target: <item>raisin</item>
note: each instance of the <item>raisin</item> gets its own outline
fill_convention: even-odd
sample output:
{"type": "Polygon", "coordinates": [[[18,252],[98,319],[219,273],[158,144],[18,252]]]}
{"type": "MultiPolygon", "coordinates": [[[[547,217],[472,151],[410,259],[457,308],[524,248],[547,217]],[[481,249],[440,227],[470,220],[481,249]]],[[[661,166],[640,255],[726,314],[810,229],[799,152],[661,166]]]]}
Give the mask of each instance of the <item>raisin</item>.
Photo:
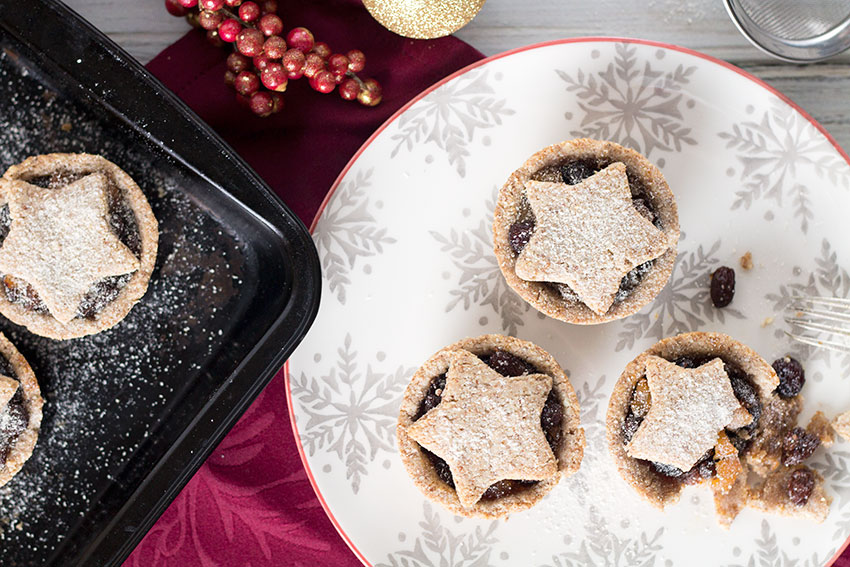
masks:
{"type": "Polygon", "coordinates": [[[680,479],[682,483],[689,485],[697,484],[705,480],[712,478],[716,473],[716,468],[714,458],[714,450],[710,449],[691,469],[682,475],[680,479]]]}
{"type": "Polygon", "coordinates": [[[637,266],[627,273],[622,279],[614,300],[616,302],[621,302],[627,298],[641,282],[646,275],[653,267],[655,261],[651,260],[637,266]]]}
{"type": "Polygon", "coordinates": [[[725,364],[725,369],[730,379],[734,394],[738,400],[751,415],[753,419],[751,423],[742,429],[751,432],[755,430],[758,424],[762,410],[761,402],[754,387],[744,373],[735,366],[725,364]]]}
{"type": "Polygon", "coordinates": [[[8,204],[4,204],[0,209],[0,244],[4,241],[8,234],[10,229],[11,223],[11,219],[10,212],[8,204]]]}
{"type": "Polygon", "coordinates": [[[452,474],[449,465],[440,457],[423,448],[422,450],[431,462],[434,467],[437,474],[440,479],[451,488],[455,488],[452,474]]]}
{"type": "Polygon", "coordinates": [[[570,185],[575,185],[595,174],[596,169],[586,162],[582,161],[574,161],[561,166],[560,171],[563,182],[570,185]]]}
{"type": "Polygon", "coordinates": [[[490,355],[488,360],[485,361],[488,365],[499,373],[504,376],[518,376],[536,372],[535,368],[520,358],[503,350],[497,349],[490,355]]]}
{"type": "Polygon", "coordinates": [[[727,431],[727,435],[731,443],[735,447],[739,454],[744,452],[750,447],[751,439],[746,438],[734,432],[727,431]]]}
{"type": "Polygon", "coordinates": [[[713,305],[719,308],[725,307],[731,303],[735,292],[735,273],[733,269],[725,266],[721,266],[711,275],[710,295],[713,305]]]}
{"type": "Polygon", "coordinates": [[[12,447],[19,436],[26,429],[29,419],[29,415],[24,405],[22,389],[19,387],[7,405],[5,411],[6,415],[4,419],[0,419],[0,463],[5,463],[12,447]]]}
{"type": "Polygon", "coordinates": [[[677,365],[684,368],[689,369],[697,368],[699,365],[694,359],[689,357],[684,356],[676,359],[672,362],[677,365]]]}
{"type": "Polygon", "coordinates": [[[434,378],[431,382],[425,396],[419,406],[414,421],[419,419],[436,406],[440,404],[443,390],[444,390],[446,381],[446,375],[442,374],[434,378]]]}
{"type": "Polygon", "coordinates": [[[622,427],[622,432],[624,440],[624,443],[629,443],[642,422],[643,418],[635,416],[630,410],[627,414],[622,427]]]}
{"type": "Polygon", "coordinates": [[[800,362],[789,356],[787,356],[774,361],[772,365],[779,378],[779,384],[776,390],[780,397],[786,399],[798,395],[805,383],[805,377],[804,370],[800,362]]]}
{"type": "Polygon", "coordinates": [[[633,205],[638,212],[645,218],[650,221],[654,223],[656,217],[647,200],[641,197],[637,197],[632,199],[633,205]]]}
{"type": "Polygon", "coordinates": [[[803,468],[794,471],[790,474],[787,490],[788,496],[791,502],[799,507],[805,506],[809,499],[814,489],[815,481],[814,473],[810,469],[803,468]]]}
{"type": "Polygon", "coordinates": [[[678,468],[673,466],[657,462],[650,461],[650,464],[655,471],[660,474],[667,477],[675,478],[679,478],[683,476],[685,472],[678,468]]]}
{"type": "Polygon", "coordinates": [[[524,221],[522,222],[516,222],[509,227],[508,236],[509,244],[514,253],[519,254],[525,247],[528,243],[531,237],[535,227],[535,223],[530,221],[524,221]]]}
{"type": "Polygon", "coordinates": [[[561,426],[563,419],[563,408],[554,389],[549,392],[541,414],[541,425],[548,443],[554,452],[559,447],[562,431],[561,426]]]}
{"type": "Polygon", "coordinates": [[[513,494],[533,485],[537,484],[538,481],[517,480],[501,480],[490,486],[482,495],[482,500],[491,500],[501,498],[513,494]]]}
{"type": "Polygon", "coordinates": [[[796,427],[787,432],[783,440],[782,451],[782,463],[787,466],[795,465],[802,462],[813,454],[820,444],[820,439],[816,436],[809,433],[804,429],[800,427],[796,427]]]}

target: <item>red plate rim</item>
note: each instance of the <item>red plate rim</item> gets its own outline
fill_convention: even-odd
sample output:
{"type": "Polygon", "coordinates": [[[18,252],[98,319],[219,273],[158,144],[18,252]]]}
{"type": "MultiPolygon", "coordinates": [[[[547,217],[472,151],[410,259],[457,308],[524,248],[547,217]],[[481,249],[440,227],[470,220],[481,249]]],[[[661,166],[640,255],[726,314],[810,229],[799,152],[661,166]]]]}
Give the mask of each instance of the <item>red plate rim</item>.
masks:
{"type": "MultiPolygon", "coordinates": [[[[555,45],[578,43],[626,43],[652,46],[687,54],[718,65],[734,72],[762,87],[793,108],[814,126],[829,142],[850,166],[850,157],[830,133],[807,112],[788,97],[767,83],[744,70],[728,62],[685,47],[656,41],[624,37],[590,36],[592,37],[568,38],[537,43],[503,52],[480,60],[458,70],[430,86],[413,98],[394,113],[366,140],[349,161],[337,177],[320,205],[308,229],[312,234],[328,203],[335,193],[344,177],[361,155],[382,132],[414,104],[444,84],[472,70],[490,62],[519,53],[555,45]]],[[[287,404],[290,421],[300,457],[310,483],[322,507],[335,529],[357,558],[367,567],[373,566],[354,544],[338,522],[320,491],[308,462],[298,431],[294,414],[290,383],[289,360],[283,366],[287,404]]],[[[850,536],[825,565],[830,567],[850,544],[850,536]]]]}

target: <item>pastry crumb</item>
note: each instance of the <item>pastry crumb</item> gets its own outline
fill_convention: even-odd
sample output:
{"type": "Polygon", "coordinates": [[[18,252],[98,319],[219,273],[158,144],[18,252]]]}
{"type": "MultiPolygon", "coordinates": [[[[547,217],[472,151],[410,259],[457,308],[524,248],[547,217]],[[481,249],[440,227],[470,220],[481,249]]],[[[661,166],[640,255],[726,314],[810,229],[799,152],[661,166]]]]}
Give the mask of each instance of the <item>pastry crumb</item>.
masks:
{"type": "Polygon", "coordinates": [[[749,250],[740,258],[740,266],[745,270],[749,270],[753,268],[752,254],[749,250]]]}
{"type": "Polygon", "coordinates": [[[771,317],[766,317],[761,324],[761,327],[764,328],[773,324],[775,318],[771,317]]]}
{"type": "Polygon", "coordinates": [[[846,441],[850,441],[850,411],[845,411],[834,418],[831,423],[832,428],[840,437],[846,441]]]}

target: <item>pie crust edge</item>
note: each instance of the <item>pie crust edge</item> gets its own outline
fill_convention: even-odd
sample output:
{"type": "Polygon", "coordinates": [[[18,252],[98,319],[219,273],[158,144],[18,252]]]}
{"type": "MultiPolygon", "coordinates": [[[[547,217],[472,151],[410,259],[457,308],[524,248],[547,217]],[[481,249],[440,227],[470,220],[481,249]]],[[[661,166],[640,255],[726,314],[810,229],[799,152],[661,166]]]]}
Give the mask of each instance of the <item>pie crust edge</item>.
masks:
{"type": "Polygon", "coordinates": [[[128,206],[133,211],[141,243],[140,266],[116,297],[92,318],[77,317],[66,325],[61,323],[49,313],[36,313],[8,300],[5,293],[0,292],[0,313],[16,324],[24,326],[35,334],[58,340],[70,339],[98,333],[112,327],[122,320],[145,294],[156,262],[159,234],[158,223],[143,192],[131,177],[118,166],[101,156],[90,154],[53,153],[29,157],[19,164],[11,166],[0,179],[0,194],[5,203],[5,184],[21,178],[47,174],[58,169],[73,171],[89,170],[104,171],[118,186],[128,206]]]}
{"type": "Polygon", "coordinates": [[[429,358],[414,374],[404,393],[399,413],[396,435],[399,452],[406,470],[416,485],[429,499],[442,505],[457,515],[484,518],[498,518],[530,508],[557,485],[560,479],[574,474],[579,468],[586,444],[584,431],[581,427],[578,399],[572,386],[562,368],[550,354],[533,343],[512,337],[495,334],[490,334],[460,340],[442,349],[429,358]],[[534,365],[537,369],[553,378],[553,387],[558,393],[563,405],[562,438],[560,447],[555,455],[558,466],[558,474],[521,492],[490,500],[481,500],[468,509],[462,506],[455,491],[439,478],[431,462],[422,452],[419,445],[407,435],[406,428],[414,422],[414,418],[433,378],[445,372],[448,368],[452,352],[463,349],[477,355],[491,352],[498,348],[504,350],[534,365]]]}
{"type": "Polygon", "coordinates": [[[495,254],[501,271],[510,287],[535,309],[558,320],[578,324],[597,324],[626,317],[636,312],[654,299],[666,284],[672,272],[677,253],[676,243],[679,237],[678,211],[674,196],[660,170],[640,153],[610,141],[601,141],[588,138],[580,138],[555,144],[538,151],[513,173],[500,190],[494,212],[493,233],[495,254]],[[508,237],[510,226],[516,221],[525,183],[541,168],[572,159],[596,159],[601,157],[625,163],[629,171],[636,172],[644,183],[647,195],[669,241],[674,243],[665,253],[655,260],[653,267],[623,301],[617,302],[603,315],[599,315],[582,303],[567,302],[545,282],[529,282],[518,277],[515,272],[516,255],[510,247],[508,237]]]}
{"type": "Polygon", "coordinates": [[[639,355],[628,364],[614,386],[609,402],[606,421],[606,434],[610,453],[621,476],[631,486],[645,499],[658,508],[677,502],[684,485],[674,479],[668,481],[651,470],[649,464],[628,456],[623,441],[623,427],[635,385],[644,375],[645,361],[648,356],[654,355],[670,360],[683,356],[717,356],[735,364],[753,380],[763,405],[769,402],[771,394],[780,381],[771,365],[748,346],[723,333],[691,332],[663,339],[639,355]]]}
{"type": "Polygon", "coordinates": [[[23,391],[23,400],[29,416],[27,427],[18,437],[10,450],[4,467],[0,468],[0,486],[4,485],[16,474],[20,471],[24,464],[31,456],[38,438],[42,417],[43,400],[37,380],[33,371],[24,357],[6,337],[0,332],[0,355],[5,357],[16,374],[13,378],[19,382],[19,386],[23,391]]]}

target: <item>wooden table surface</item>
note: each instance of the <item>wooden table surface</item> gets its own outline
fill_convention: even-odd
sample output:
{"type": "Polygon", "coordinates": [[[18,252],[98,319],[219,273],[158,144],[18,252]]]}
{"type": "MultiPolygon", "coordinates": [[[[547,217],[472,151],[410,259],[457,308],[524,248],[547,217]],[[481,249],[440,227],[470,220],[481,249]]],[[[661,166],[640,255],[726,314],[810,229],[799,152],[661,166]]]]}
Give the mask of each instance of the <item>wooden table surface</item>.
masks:
{"type": "MultiPolygon", "coordinates": [[[[749,44],[731,22],[721,0],[488,0],[476,18],[456,35],[488,55],[532,43],[569,37],[601,35],[643,38],[681,45],[732,62],[774,86],[804,108],[829,130],[843,147],[850,148],[850,52],[823,63],[802,66],[785,63],[772,59],[749,44]]],[[[188,24],[182,19],[168,15],[161,0],[63,0],[144,63],[186,32],[188,24]]]]}

